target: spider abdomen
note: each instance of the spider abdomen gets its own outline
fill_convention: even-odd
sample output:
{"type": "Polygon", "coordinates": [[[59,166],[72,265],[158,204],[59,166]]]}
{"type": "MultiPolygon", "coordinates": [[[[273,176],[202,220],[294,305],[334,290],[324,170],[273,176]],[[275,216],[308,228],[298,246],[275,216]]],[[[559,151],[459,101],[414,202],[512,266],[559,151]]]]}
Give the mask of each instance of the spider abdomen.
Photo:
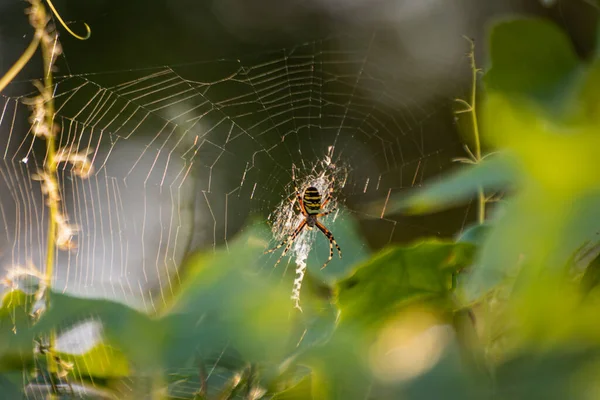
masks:
{"type": "Polygon", "coordinates": [[[304,194],[303,199],[304,206],[308,214],[317,214],[320,212],[322,203],[321,196],[317,188],[313,187],[310,187],[305,190],[304,194]]]}

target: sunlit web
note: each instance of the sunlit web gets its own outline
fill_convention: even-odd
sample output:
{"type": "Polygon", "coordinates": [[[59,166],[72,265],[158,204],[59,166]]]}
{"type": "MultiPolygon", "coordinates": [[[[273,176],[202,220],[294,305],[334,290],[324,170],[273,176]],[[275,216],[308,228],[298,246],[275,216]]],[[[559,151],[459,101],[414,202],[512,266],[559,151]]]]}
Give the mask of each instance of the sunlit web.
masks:
{"type": "MultiPolygon", "coordinates": [[[[67,166],[60,171],[65,212],[78,228],[76,251],[57,253],[54,287],[79,295],[110,298],[150,311],[161,305],[179,282],[178,268],[185,255],[194,249],[224,247],[253,214],[266,218],[290,192],[292,163],[306,176],[332,151],[332,162],[348,167],[348,175],[340,194],[352,217],[381,217],[357,211],[360,204],[422,183],[423,178],[440,172],[454,155],[447,144],[459,142],[457,137],[442,142],[433,140],[427,124],[439,113],[448,109],[452,99],[446,95],[436,99],[436,87],[422,87],[432,100],[426,107],[407,97],[397,85],[388,85],[400,78],[378,68],[370,53],[373,38],[334,37],[268,53],[241,58],[113,72],[56,76],[57,121],[62,130],[59,146],[74,152],[89,152],[96,171],[90,179],[75,178],[67,166]],[[339,50],[340,39],[352,45],[339,50]]],[[[27,133],[29,111],[23,100],[36,94],[30,81],[12,83],[8,96],[0,95],[0,217],[4,229],[0,233],[0,265],[4,271],[15,265],[34,265],[43,270],[47,215],[38,183],[30,179],[43,162],[43,146],[27,133]]],[[[389,219],[380,219],[377,233],[389,242],[397,230],[406,228],[389,219]]],[[[449,68],[448,79],[452,80],[466,63],[449,68]]]]}

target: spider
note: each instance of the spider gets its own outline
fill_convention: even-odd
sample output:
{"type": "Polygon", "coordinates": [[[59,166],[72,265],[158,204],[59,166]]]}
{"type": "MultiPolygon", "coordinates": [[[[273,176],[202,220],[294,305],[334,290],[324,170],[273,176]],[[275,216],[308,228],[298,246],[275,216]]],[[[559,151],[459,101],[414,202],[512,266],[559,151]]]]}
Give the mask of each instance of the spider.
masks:
{"type": "Polygon", "coordinates": [[[286,245],[281,255],[274,266],[277,266],[281,260],[287,253],[298,236],[305,228],[312,230],[315,226],[329,239],[330,251],[329,257],[321,268],[325,268],[332,259],[334,254],[333,249],[334,244],[337,249],[340,259],[342,256],[342,252],[333,235],[318,219],[335,211],[335,208],[325,212],[323,208],[331,199],[333,189],[333,185],[331,185],[324,201],[321,201],[321,195],[318,190],[313,186],[306,188],[302,194],[298,188],[295,177],[295,165],[292,165],[292,176],[296,196],[300,211],[305,218],[300,223],[294,231],[282,242],[274,248],[265,252],[265,254],[273,252],[286,245]]]}

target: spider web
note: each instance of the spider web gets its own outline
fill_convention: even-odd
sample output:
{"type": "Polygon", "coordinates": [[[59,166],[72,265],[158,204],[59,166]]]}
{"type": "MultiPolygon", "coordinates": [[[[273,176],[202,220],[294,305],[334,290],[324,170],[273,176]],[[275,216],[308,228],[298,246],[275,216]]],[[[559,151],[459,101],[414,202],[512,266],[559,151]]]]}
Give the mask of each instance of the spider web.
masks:
{"type": "MultiPolygon", "coordinates": [[[[332,164],[332,173],[315,184],[323,194],[333,173],[337,176],[333,204],[343,204],[346,209],[327,218],[376,218],[374,246],[387,245],[399,230],[420,228],[376,215],[365,214],[360,205],[412,187],[445,169],[460,146],[458,136],[441,140],[431,134],[429,123],[451,108],[451,97],[438,95],[437,87],[422,87],[423,96],[432,99],[426,106],[404,95],[397,81],[405,79],[380,69],[370,54],[373,37],[335,37],[303,43],[293,47],[246,57],[113,72],[71,74],[55,77],[56,122],[61,126],[60,146],[74,153],[88,153],[96,172],[83,181],[61,164],[60,176],[64,212],[78,228],[76,251],[56,253],[54,288],[74,294],[122,301],[141,310],[152,311],[165,302],[179,284],[179,265],[190,251],[228,246],[228,241],[256,214],[275,223],[273,245],[297,224],[297,213],[289,213],[293,191],[290,166],[296,165],[300,183],[305,185],[332,164]],[[340,42],[353,45],[341,48],[340,42]]],[[[5,271],[17,265],[44,266],[47,212],[39,185],[31,178],[43,164],[43,144],[27,133],[29,111],[23,100],[36,94],[30,81],[11,83],[9,95],[0,95],[0,218],[4,227],[0,234],[0,267],[5,271]]],[[[310,251],[309,235],[294,248],[295,254],[310,251]]],[[[466,64],[449,66],[448,75],[450,82],[466,64]]],[[[196,390],[183,384],[184,399],[196,390]]],[[[343,231],[335,234],[343,248],[343,231]]]]}

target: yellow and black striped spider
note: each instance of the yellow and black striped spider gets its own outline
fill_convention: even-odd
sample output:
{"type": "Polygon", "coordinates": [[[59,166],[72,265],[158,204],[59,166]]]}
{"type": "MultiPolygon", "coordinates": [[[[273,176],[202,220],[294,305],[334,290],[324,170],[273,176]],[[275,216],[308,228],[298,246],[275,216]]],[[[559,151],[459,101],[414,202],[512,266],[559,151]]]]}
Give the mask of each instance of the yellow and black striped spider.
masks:
{"type": "Polygon", "coordinates": [[[298,236],[305,228],[312,230],[315,226],[328,238],[330,246],[330,253],[328,259],[321,268],[322,270],[333,259],[333,246],[336,246],[340,259],[342,256],[342,252],[333,235],[318,219],[335,211],[335,208],[325,212],[323,208],[331,199],[333,191],[333,184],[328,190],[327,196],[323,202],[317,187],[311,186],[305,189],[302,194],[298,188],[295,177],[295,166],[292,164],[292,176],[296,196],[300,211],[305,218],[300,223],[296,229],[282,242],[274,248],[265,252],[265,254],[275,251],[281,247],[286,245],[281,255],[274,266],[277,266],[281,260],[287,253],[298,236]]]}

